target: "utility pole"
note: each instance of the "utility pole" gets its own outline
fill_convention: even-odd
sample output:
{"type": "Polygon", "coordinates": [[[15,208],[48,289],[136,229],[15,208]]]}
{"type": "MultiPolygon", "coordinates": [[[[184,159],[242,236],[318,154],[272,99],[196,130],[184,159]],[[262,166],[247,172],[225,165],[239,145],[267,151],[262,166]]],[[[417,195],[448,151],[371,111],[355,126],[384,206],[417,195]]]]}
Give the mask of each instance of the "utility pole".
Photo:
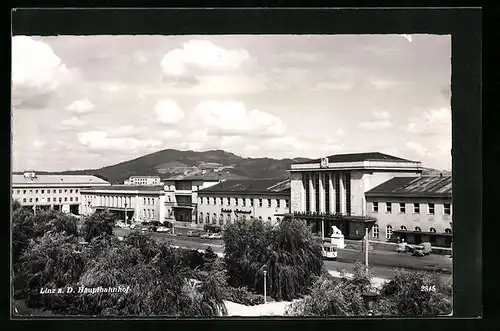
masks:
{"type": "Polygon", "coordinates": [[[368,227],[365,227],[365,264],[367,268],[368,266],[368,227]]]}

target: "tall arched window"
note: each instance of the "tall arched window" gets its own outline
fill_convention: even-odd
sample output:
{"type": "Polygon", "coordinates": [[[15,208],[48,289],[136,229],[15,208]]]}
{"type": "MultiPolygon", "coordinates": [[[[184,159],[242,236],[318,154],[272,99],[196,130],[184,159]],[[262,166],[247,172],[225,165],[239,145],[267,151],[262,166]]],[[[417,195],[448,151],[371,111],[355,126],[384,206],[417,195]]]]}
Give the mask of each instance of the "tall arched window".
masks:
{"type": "Polygon", "coordinates": [[[374,226],[373,224],[372,231],[372,237],[375,238],[379,238],[379,227],[376,223],[374,226]]]}
{"type": "Polygon", "coordinates": [[[268,222],[271,222],[272,221],[271,217],[268,217],[268,222]]]}
{"type": "Polygon", "coordinates": [[[224,224],[223,214],[220,214],[219,217],[219,224],[222,225],[224,224]]]}
{"type": "Polygon", "coordinates": [[[278,216],[276,219],[277,222],[280,222],[280,218],[278,216]]]}
{"type": "Polygon", "coordinates": [[[401,226],[400,229],[403,230],[407,230],[406,226],[401,226]]]}
{"type": "Polygon", "coordinates": [[[209,224],[210,222],[210,216],[207,212],[206,219],[206,224],[209,224]]]}
{"type": "Polygon", "coordinates": [[[227,224],[231,224],[231,214],[228,213],[226,217],[227,221],[226,225],[227,224]]]}
{"type": "Polygon", "coordinates": [[[262,217],[263,216],[259,216],[258,220],[259,219],[261,222],[263,220],[262,217]]]}
{"type": "Polygon", "coordinates": [[[451,234],[452,232],[452,230],[448,228],[446,228],[445,231],[445,233],[451,234]]]}
{"type": "Polygon", "coordinates": [[[432,227],[430,228],[430,232],[435,233],[436,233],[436,229],[432,227]]]}
{"type": "Polygon", "coordinates": [[[216,224],[217,219],[216,214],[217,213],[213,213],[212,222],[214,224],[216,224]]]}
{"type": "Polygon", "coordinates": [[[204,216],[202,212],[200,212],[199,219],[199,223],[203,223],[203,218],[204,216]]]}
{"type": "Polygon", "coordinates": [[[414,231],[419,232],[421,232],[421,228],[417,226],[417,228],[416,226],[414,231]]]}
{"type": "Polygon", "coordinates": [[[390,239],[392,236],[392,227],[391,225],[387,225],[386,228],[386,239],[390,239]]]}

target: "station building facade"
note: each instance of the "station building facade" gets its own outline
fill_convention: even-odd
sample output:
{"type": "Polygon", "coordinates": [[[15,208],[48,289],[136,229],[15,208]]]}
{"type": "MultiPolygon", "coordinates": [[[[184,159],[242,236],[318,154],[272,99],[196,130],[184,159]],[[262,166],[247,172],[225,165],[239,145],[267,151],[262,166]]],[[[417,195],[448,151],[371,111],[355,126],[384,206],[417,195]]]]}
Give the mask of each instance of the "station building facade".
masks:
{"type": "Polygon", "coordinates": [[[140,186],[163,185],[159,176],[130,176],[129,179],[124,182],[124,185],[139,186],[140,186]]]}
{"type": "Polygon", "coordinates": [[[209,224],[223,226],[234,223],[238,218],[249,219],[258,219],[275,224],[286,214],[290,213],[290,180],[266,179],[245,179],[243,180],[227,180],[216,185],[203,189],[198,192],[198,225],[209,224]]]}
{"type": "Polygon", "coordinates": [[[81,214],[81,191],[91,187],[110,187],[110,183],[98,177],[87,175],[52,175],[38,174],[33,171],[28,171],[21,174],[12,174],[12,198],[20,203],[24,207],[42,210],[52,209],[71,213],[77,215],[81,214]]]}
{"type": "Polygon", "coordinates": [[[82,197],[81,201],[83,213],[87,215],[91,214],[96,211],[108,210],[116,215],[121,221],[134,222],[157,221],[164,222],[165,218],[165,194],[162,186],[147,186],[115,185],[106,187],[95,187],[81,190],[82,197]]]}
{"type": "Polygon", "coordinates": [[[420,177],[402,177],[394,178],[372,189],[365,193],[368,207],[368,214],[378,219],[371,231],[370,239],[377,241],[389,241],[404,240],[410,244],[419,244],[423,242],[430,242],[432,246],[450,247],[452,243],[452,176],[422,176],[420,177]]]}
{"type": "Polygon", "coordinates": [[[195,226],[198,222],[198,193],[202,190],[220,183],[229,179],[238,179],[245,178],[225,171],[203,170],[199,170],[189,173],[181,174],[163,179],[165,195],[165,220],[173,224],[177,227],[186,227],[195,226]]]}
{"type": "Polygon", "coordinates": [[[341,230],[346,239],[360,239],[364,236],[366,227],[370,227],[374,224],[374,220],[367,212],[367,203],[365,197],[365,192],[395,177],[419,176],[422,172],[422,163],[376,152],[369,153],[339,154],[302,163],[292,164],[291,169],[291,214],[306,219],[308,223],[313,223],[316,231],[324,237],[328,237],[331,233],[333,224],[341,230]]]}

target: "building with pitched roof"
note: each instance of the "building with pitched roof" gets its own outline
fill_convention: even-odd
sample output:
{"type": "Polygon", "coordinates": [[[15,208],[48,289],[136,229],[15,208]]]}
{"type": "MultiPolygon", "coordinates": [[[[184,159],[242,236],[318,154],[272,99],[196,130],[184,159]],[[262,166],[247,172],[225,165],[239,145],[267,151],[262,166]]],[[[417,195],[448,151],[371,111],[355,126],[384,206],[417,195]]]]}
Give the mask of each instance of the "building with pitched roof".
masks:
{"type": "Polygon", "coordinates": [[[163,222],[165,219],[165,193],[163,187],[156,185],[144,186],[122,185],[114,185],[105,187],[95,187],[81,190],[82,200],[82,213],[89,215],[95,211],[108,210],[117,215],[119,219],[129,222],[134,222],[157,221],[163,222]]]}
{"type": "Polygon", "coordinates": [[[277,222],[286,214],[290,212],[290,180],[266,179],[245,179],[243,180],[227,180],[213,186],[203,189],[198,192],[198,210],[199,214],[198,219],[198,224],[212,224],[222,226],[233,223],[239,217],[248,219],[252,218],[267,221],[273,224],[277,222]]]}
{"type": "Polygon", "coordinates": [[[328,237],[331,233],[333,224],[340,229],[347,239],[360,239],[364,236],[366,227],[371,227],[374,219],[367,217],[365,194],[369,190],[394,177],[418,176],[423,172],[421,163],[377,152],[367,153],[339,154],[301,163],[291,164],[291,213],[301,216],[308,215],[307,220],[315,225],[318,233],[328,237]]]}
{"type": "Polygon", "coordinates": [[[365,193],[367,204],[368,214],[378,219],[371,231],[371,239],[383,241],[402,239],[411,244],[418,244],[422,242],[429,242],[435,246],[450,247],[452,242],[452,176],[424,176],[420,177],[402,177],[394,178],[372,189],[365,193]]]}
{"type": "Polygon", "coordinates": [[[111,186],[109,182],[95,176],[85,175],[52,175],[38,174],[33,171],[28,171],[21,174],[12,174],[12,198],[17,201],[23,206],[36,209],[50,209],[59,210],[65,212],[70,212],[77,215],[80,214],[81,190],[86,188],[98,186],[101,187],[111,186]]]}
{"type": "Polygon", "coordinates": [[[242,179],[246,177],[233,174],[227,171],[207,170],[204,169],[191,172],[188,172],[163,179],[166,201],[165,199],[166,210],[165,217],[167,221],[172,223],[176,226],[191,226],[198,224],[198,192],[203,189],[207,188],[230,179],[242,179]]]}

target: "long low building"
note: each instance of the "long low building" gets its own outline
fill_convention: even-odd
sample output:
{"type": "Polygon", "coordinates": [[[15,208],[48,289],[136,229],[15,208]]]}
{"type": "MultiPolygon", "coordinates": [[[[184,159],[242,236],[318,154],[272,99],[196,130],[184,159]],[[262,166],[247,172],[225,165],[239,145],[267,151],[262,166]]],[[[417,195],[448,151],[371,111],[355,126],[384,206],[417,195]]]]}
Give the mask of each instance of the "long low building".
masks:
{"type": "Polygon", "coordinates": [[[97,187],[81,190],[82,200],[82,209],[84,214],[90,214],[95,211],[108,210],[117,215],[122,220],[130,222],[159,221],[163,222],[165,219],[165,194],[162,186],[153,185],[149,186],[115,185],[105,187],[97,187]]]}
{"type": "Polygon", "coordinates": [[[237,218],[252,218],[259,219],[270,222],[274,224],[285,214],[289,213],[290,209],[290,180],[260,179],[246,179],[244,180],[227,180],[216,185],[203,189],[198,192],[198,224],[215,224],[221,226],[233,223],[237,218]]]}
{"type": "Polygon", "coordinates": [[[393,240],[398,238],[412,244],[418,244],[422,242],[430,242],[432,245],[450,247],[452,242],[452,176],[422,176],[420,177],[404,177],[394,178],[366,192],[368,214],[378,219],[371,230],[371,239],[383,241],[393,240]]]}
{"type": "Polygon", "coordinates": [[[85,175],[52,175],[38,174],[33,171],[28,171],[21,174],[12,174],[12,198],[18,201],[22,206],[37,209],[50,209],[59,210],[65,212],[70,212],[77,215],[80,214],[81,190],[91,187],[107,187],[111,185],[109,182],[95,176],[85,175]]]}

